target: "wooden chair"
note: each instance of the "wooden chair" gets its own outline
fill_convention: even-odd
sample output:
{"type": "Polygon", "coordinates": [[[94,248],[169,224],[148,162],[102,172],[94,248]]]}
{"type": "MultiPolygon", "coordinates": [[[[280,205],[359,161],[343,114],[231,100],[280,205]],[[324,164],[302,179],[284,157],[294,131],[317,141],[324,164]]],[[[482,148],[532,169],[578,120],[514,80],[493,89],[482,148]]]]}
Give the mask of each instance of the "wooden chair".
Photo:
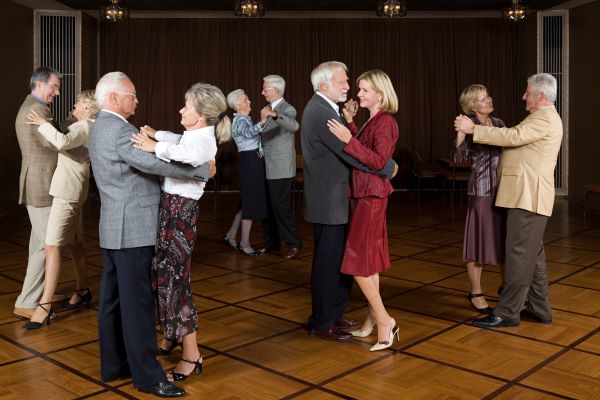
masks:
{"type": "Polygon", "coordinates": [[[412,164],[410,169],[411,187],[413,186],[412,183],[416,179],[417,186],[417,190],[420,190],[420,184],[422,179],[426,179],[437,178],[443,176],[445,170],[441,166],[429,164],[425,164],[422,157],[418,151],[414,149],[407,149],[412,164]]]}
{"type": "Polygon", "coordinates": [[[584,223],[586,220],[587,209],[589,205],[590,195],[593,194],[600,194],[600,184],[589,184],[584,186],[586,193],[584,211],[584,223]]]}
{"type": "MultiPolygon", "coordinates": [[[[450,160],[448,164],[449,170],[444,171],[444,177],[448,182],[450,189],[451,201],[453,200],[453,196],[456,189],[458,183],[464,182],[466,186],[471,174],[470,168],[472,164],[471,160],[464,160],[454,161],[450,160]]],[[[462,188],[460,194],[460,200],[462,203],[462,188]]]]}

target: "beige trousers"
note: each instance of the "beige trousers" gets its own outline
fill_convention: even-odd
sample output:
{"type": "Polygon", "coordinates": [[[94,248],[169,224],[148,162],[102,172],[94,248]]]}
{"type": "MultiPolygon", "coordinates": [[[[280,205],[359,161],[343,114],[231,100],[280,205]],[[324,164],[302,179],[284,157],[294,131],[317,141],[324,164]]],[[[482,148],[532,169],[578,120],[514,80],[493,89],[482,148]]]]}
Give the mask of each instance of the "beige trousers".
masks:
{"type": "Polygon", "coordinates": [[[29,244],[29,255],[27,268],[22,290],[15,303],[15,308],[36,308],[44,288],[45,264],[45,255],[44,246],[48,223],[51,207],[35,207],[27,205],[26,207],[29,215],[31,226],[31,232],[29,244]]]}

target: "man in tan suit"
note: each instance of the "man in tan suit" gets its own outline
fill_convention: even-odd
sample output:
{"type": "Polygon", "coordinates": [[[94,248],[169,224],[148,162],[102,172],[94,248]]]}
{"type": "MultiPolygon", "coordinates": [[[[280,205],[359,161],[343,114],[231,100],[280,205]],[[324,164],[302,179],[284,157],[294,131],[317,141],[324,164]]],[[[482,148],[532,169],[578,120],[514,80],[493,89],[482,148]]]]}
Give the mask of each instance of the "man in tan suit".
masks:
{"type": "Polygon", "coordinates": [[[50,183],[57,164],[57,150],[42,137],[37,131],[37,126],[27,124],[26,116],[33,110],[46,119],[51,120],[52,116],[49,107],[55,97],[60,94],[61,74],[52,68],[40,67],[34,71],[30,80],[31,93],[26,98],[19,110],[15,123],[16,134],[22,155],[22,161],[20,177],[20,184],[19,204],[26,205],[32,228],[29,245],[29,253],[28,264],[22,290],[15,303],[14,314],[30,319],[37,306],[43,290],[45,258],[44,247],[45,238],[52,198],[49,194],[50,183]]]}
{"type": "Polygon", "coordinates": [[[498,172],[500,176],[495,206],[507,208],[507,229],[505,274],[502,294],[492,315],[474,321],[475,326],[493,328],[508,326],[518,326],[520,319],[524,319],[547,324],[552,322],[552,313],[548,298],[547,268],[543,245],[543,236],[547,221],[552,212],[554,200],[554,171],[563,133],[562,121],[554,106],[557,90],[556,79],[549,74],[541,73],[529,77],[527,89],[523,97],[529,116],[514,128],[498,128],[474,125],[469,118],[462,116],[456,117],[455,124],[456,131],[472,134],[475,143],[503,146],[498,172]]]}

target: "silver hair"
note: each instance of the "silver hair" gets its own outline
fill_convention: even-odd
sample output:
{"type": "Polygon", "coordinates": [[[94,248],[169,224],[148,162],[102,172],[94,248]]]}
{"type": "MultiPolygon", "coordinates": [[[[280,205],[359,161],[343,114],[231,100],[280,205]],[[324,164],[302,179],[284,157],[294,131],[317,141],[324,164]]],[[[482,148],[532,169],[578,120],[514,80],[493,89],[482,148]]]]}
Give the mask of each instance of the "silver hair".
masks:
{"type": "Polygon", "coordinates": [[[30,89],[33,90],[36,86],[36,82],[41,82],[48,83],[52,75],[56,75],[58,79],[62,79],[62,74],[57,70],[53,68],[49,67],[38,67],[33,73],[30,79],[30,89]]]}
{"type": "Polygon", "coordinates": [[[194,83],[188,90],[185,95],[185,99],[192,102],[197,113],[205,117],[208,126],[215,126],[215,132],[218,143],[223,143],[231,139],[231,121],[229,117],[225,115],[227,108],[227,103],[225,97],[220,89],[216,86],[205,83],[194,83]]]}
{"type": "Polygon", "coordinates": [[[557,82],[555,78],[551,75],[546,73],[539,73],[529,77],[527,81],[535,93],[543,93],[548,101],[553,103],[556,101],[557,93],[557,82]]]}
{"type": "Polygon", "coordinates": [[[284,78],[278,75],[272,74],[273,75],[268,75],[263,78],[263,81],[268,82],[269,86],[278,90],[280,96],[284,96],[285,88],[286,84],[284,78]]]}
{"type": "Polygon", "coordinates": [[[321,83],[324,83],[331,87],[333,75],[335,69],[342,69],[346,72],[348,71],[347,66],[343,63],[336,61],[330,61],[319,64],[311,73],[311,82],[313,86],[314,91],[317,92],[319,91],[319,87],[321,83]]]}
{"type": "Polygon", "coordinates": [[[104,75],[98,82],[95,91],[96,102],[101,109],[107,101],[109,93],[115,92],[123,88],[122,81],[131,81],[127,75],[119,71],[114,72],[110,72],[104,75]]]}
{"type": "Polygon", "coordinates": [[[242,89],[238,89],[231,91],[227,96],[227,103],[229,107],[237,111],[238,106],[242,99],[246,94],[244,90],[242,89]]]}

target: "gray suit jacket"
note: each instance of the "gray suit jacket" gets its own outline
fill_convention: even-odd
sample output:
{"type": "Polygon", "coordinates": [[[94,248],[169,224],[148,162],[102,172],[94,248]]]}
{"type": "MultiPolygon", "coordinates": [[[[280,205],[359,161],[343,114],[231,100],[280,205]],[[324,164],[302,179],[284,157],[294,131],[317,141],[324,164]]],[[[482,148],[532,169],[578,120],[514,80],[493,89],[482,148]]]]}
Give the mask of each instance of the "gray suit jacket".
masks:
{"type": "Polygon", "coordinates": [[[277,114],[277,119],[268,118],[263,130],[261,139],[264,151],[266,175],[266,179],[274,179],[291,178],[295,176],[296,172],[295,133],[299,129],[299,125],[296,119],[296,111],[294,107],[283,99],[274,110],[277,114]]]}
{"type": "Polygon", "coordinates": [[[345,124],[340,115],[320,96],[315,94],[307,104],[302,117],[302,125],[301,142],[304,161],[303,171],[304,175],[304,217],[307,222],[332,225],[344,224],[348,223],[349,203],[349,168],[351,167],[390,178],[396,163],[390,159],[382,171],[373,171],[343,151],[345,144],[334,136],[327,127],[327,120],[334,119],[345,124]]]}
{"type": "Polygon", "coordinates": [[[113,114],[101,110],[91,130],[88,146],[94,175],[101,196],[100,235],[100,247],[106,249],[121,249],[155,245],[158,221],[158,209],[160,197],[160,184],[158,175],[174,177],[180,179],[194,179],[208,181],[210,169],[208,163],[195,168],[182,164],[164,162],[151,153],[147,153],[134,148],[131,139],[132,134],[138,131],[134,126],[113,114]]]}

